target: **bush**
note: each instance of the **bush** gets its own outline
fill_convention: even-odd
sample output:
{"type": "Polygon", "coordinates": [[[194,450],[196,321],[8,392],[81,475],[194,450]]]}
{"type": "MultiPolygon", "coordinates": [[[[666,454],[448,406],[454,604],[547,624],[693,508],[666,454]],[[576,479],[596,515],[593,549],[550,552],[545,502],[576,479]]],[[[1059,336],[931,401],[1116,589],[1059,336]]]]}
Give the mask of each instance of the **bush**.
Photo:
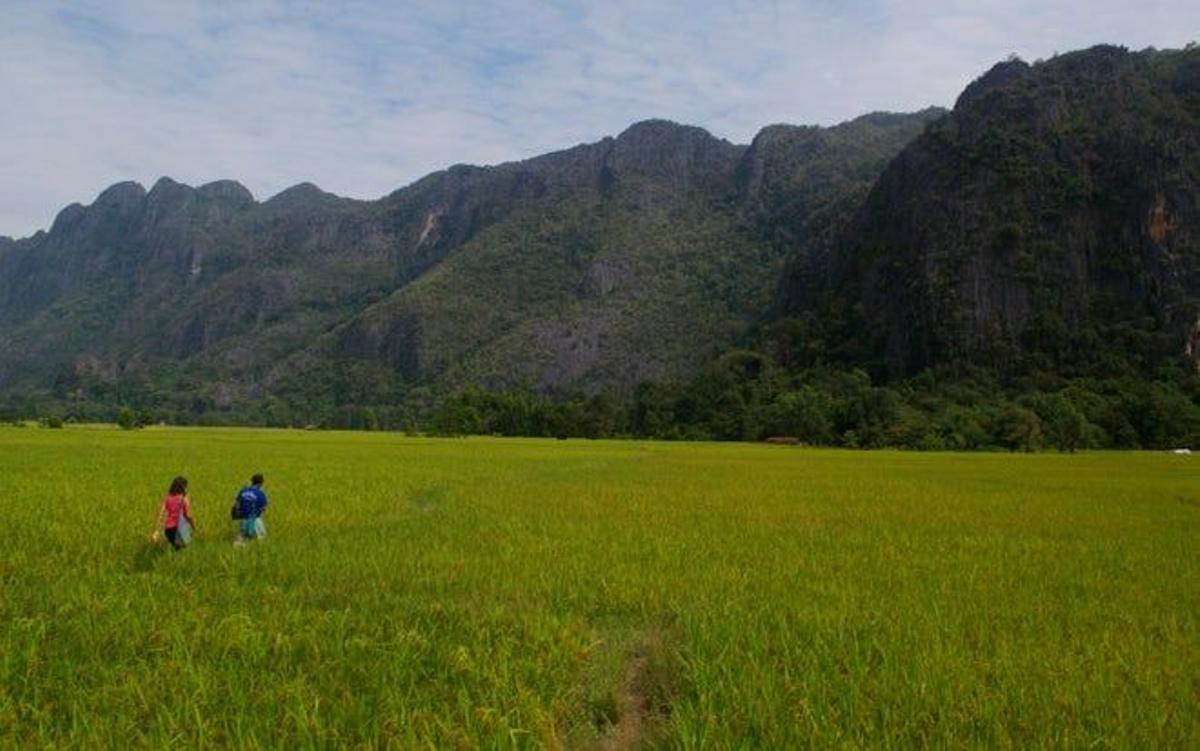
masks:
{"type": "Polygon", "coordinates": [[[1040,448],[1042,443],[1042,427],[1040,419],[1034,411],[1015,405],[1009,405],[999,416],[995,432],[996,436],[1000,443],[1011,451],[1022,450],[1026,452],[1033,452],[1040,448]]]}
{"type": "Polygon", "coordinates": [[[827,444],[832,442],[833,435],[830,415],[832,411],[832,401],[827,395],[810,386],[804,386],[794,391],[787,391],[780,394],[767,409],[767,431],[773,435],[788,435],[798,437],[801,441],[812,444],[827,444]]]}
{"type": "Polygon", "coordinates": [[[136,425],[133,412],[130,408],[126,407],[121,409],[118,415],[117,422],[118,426],[123,430],[132,430],[136,425]]]}

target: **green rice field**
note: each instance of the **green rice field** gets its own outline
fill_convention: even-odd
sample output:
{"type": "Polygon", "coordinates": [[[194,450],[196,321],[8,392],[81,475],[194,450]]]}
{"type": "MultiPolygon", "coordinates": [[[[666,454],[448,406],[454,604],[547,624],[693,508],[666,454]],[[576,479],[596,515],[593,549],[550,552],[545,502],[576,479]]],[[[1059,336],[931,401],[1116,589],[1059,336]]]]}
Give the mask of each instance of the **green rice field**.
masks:
{"type": "Polygon", "coordinates": [[[389,434],[197,429],[28,428],[0,428],[0,747],[702,748],[959,747],[1200,748],[1200,458],[1144,453],[1009,455],[831,451],[766,445],[413,438],[389,434]],[[174,474],[187,475],[199,528],[193,546],[175,555],[148,542],[158,503],[174,474]],[[233,495],[255,470],[266,474],[268,538],[235,548],[229,510],[233,495]]]}

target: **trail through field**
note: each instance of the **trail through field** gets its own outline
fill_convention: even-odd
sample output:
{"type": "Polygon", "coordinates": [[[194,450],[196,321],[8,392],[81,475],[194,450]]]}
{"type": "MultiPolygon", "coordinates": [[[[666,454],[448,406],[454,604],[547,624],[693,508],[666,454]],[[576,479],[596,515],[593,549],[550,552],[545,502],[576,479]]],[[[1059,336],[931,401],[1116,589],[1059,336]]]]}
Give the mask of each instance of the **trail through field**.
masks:
{"type": "MultiPolygon", "coordinates": [[[[613,703],[611,709],[615,716],[606,716],[596,727],[603,735],[595,742],[584,746],[595,751],[623,751],[655,745],[669,716],[671,702],[682,668],[667,650],[663,626],[659,624],[629,632],[611,634],[610,647],[621,649],[619,671],[608,685],[613,703]]],[[[598,684],[592,688],[603,694],[606,687],[598,684]]]]}
{"type": "Polygon", "coordinates": [[[650,707],[650,700],[644,684],[648,661],[646,654],[637,653],[631,656],[627,666],[623,684],[619,695],[620,703],[620,715],[618,721],[610,730],[607,737],[599,744],[599,751],[628,751],[640,747],[650,707]]]}
{"type": "Polygon", "coordinates": [[[620,719],[614,729],[612,741],[607,747],[612,751],[627,751],[635,748],[641,743],[643,728],[646,724],[650,703],[645,686],[647,660],[645,655],[634,655],[625,674],[625,684],[620,695],[620,719]]]}

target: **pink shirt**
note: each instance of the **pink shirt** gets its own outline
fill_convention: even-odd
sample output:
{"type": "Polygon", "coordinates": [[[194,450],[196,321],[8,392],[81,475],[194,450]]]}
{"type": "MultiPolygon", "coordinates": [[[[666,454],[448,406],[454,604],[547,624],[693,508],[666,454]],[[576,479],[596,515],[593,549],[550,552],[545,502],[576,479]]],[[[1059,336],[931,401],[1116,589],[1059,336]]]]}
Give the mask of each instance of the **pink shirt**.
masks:
{"type": "Polygon", "coordinates": [[[167,529],[173,529],[178,527],[181,514],[190,520],[191,516],[190,502],[186,495],[167,495],[163,501],[163,505],[166,515],[164,527],[167,529]]]}

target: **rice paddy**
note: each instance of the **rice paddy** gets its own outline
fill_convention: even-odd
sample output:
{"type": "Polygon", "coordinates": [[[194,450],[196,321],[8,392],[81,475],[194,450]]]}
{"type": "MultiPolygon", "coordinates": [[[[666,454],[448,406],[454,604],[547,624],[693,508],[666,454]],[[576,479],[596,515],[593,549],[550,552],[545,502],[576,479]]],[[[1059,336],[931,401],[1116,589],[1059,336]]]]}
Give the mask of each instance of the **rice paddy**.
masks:
{"type": "Polygon", "coordinates": [[[1200,740],[1200,470],[1196,458],[1144,453],[1008,455],[833,451],[762,445],[417,438],[386,434],[196,429],[0,429],[0,746],[169,746],[549,748],[1043,747],[1196,748],[1200,740]],[[177,555],[147,542],[160,497],[175,474],[187,475],[197,519],[196,541],[177,555]],[[268,538],[237,548],[228,510],[235,492],[256,470],[266,475],[268,538]]]}

